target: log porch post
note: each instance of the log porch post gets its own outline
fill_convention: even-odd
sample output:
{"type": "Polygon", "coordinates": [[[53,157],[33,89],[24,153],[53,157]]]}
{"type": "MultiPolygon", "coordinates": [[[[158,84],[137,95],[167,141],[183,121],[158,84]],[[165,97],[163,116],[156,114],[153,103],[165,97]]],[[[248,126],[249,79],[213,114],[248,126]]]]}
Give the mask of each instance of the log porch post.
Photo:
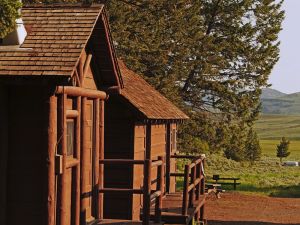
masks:
{"type": "Polygon", "coordinates": [[[55,152],[57,136],[57,99],[55,95],[51,95],[49,100],[48,129],[48,153],[47,157],[48,165],[48,206],[47,205],[48,211],[48,225],[55,225],[55,187],[56,183],[55,174],[55,152]]]}

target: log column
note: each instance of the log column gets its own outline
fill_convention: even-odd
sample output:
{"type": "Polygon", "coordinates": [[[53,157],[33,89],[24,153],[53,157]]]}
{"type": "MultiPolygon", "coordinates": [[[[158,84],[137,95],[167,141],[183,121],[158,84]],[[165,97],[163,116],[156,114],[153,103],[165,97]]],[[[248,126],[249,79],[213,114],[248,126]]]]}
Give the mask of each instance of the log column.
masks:
{"type": "Polygon", "coordinates": [[[62,156],[62,170],[60,186],[61,195],[60,212],[60,224],[62,225],[66,224],[67,212],[66,213],[67,207],[67,198],[66,187],[67,183],[66,168],[67,148],[66,133],[67,128],[66,119],[66,111],[65,109],[67,97],[66,94],[60,94],[58,98],[58,110],[59,116],[58,127],[59,147],[59,152],[62,156]]]}
{"type": "Polygon", "coordinates": [[[55,153],[57,133],[57,99],[55,95],[51,96],[50,96],[49,102],[48,127],[48,153],[47,157],[48,165],[48,206],[48,225],[55,225],[55,182],[56,184],[55,177],[55,153]]]}
{"type": "MultiPolygon", "coordinates": [[[[80,118],[81,112],[81,97],[79,96],[77,97],[76,98],[76,104],[78,115],[75,121],[76,121],[75,140],[75,153],[76,159],[80,162],[81,154],[81,116],[80,118]]],[[[76,198],[75,221],[75,225],[80,225],[80,194],[81,196],[80,187],[81,167],[79,162],[79,164],[76,167],[76,198]]]]}

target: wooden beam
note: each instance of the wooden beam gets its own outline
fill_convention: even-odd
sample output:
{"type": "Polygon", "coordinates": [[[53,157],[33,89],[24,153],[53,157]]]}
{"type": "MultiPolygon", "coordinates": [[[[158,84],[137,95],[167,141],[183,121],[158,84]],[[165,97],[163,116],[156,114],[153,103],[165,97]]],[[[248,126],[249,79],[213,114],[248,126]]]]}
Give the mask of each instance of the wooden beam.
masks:
{"type": "Polygon", "coordinates": [[[55,220],[55,205],[56,207],[55,198],[56,181],[55,176],[55,155],[57,139],[57,100],[56,96],[52,95],[49,100],[49,104],[48,125],[48,153],[47,157],[48,167],[48,207],[48,225],[55,225],[56,221],[55,220]]]}
{"type": "Polygon", "coordinates": [[[66,114],[67,118],[76,118],[80,115],[79,114],[78,110],[66,110],[66,114]]]}
{"type": "Polygon", "coordinates": [[[7,110],[8,108],[7,93],[8,89],[0,85],[0,122],[1,126],[0,127],[0,184],[1,182],[0,189],[0,224],[6,224],[6,220],[7,212],[6,208],[7,206],[7,200],[6,202],[7,196],[7,176],[8,148],[8,114],[7,110]]]}
{"type": "Polygon", "coordinates": [[[91,62],[92,56],[92,54],[88,54],[84,64],[83,74],[83,78],[82,85],[84,82],[84,80],[86,76],[89,66],[91,62]]]}
{"type": "Polygon", "coordinates": [[[58,86],[56,90],[56,94],[66,94],[69,96],[79,97],[78,96],[86,97],[94,99],[98,98],[102,100],[106,100],[107,99],[107,95],[105,92],[96,90],[82,88],[78,87],[68,86],[58,86]]]}
{"type": "Polygon", "coordinates": [[[78,85],[80,87],[82,87],[81,82],[79,75],[77,71],[77,68],[74,72],[75,77],[78,85]]]}

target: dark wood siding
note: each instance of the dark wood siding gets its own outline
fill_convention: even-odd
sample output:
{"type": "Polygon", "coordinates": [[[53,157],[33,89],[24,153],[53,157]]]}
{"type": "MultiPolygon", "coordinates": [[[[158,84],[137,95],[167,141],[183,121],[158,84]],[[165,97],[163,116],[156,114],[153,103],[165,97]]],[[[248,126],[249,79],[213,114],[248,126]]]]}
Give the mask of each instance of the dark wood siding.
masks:
{"type": "MultiPolygon", "coordinates": [[[[133,159],[133,124],[131,114],[124,104],[113,96],[107,101],[105,109],[105,159],[133,159]]],[[[132,196],[126,193],[116,193],[112,194],[104,194],[104,218],[132,219],[131,207],[132,205],[132,196]]],[[[133,172],[132,166],[120,165],[106,165],[104,169],[104,178],[105,180],[104,187],[125,188],[132,188],[133,172]]]]}
{"type": "Polygon", "coordinates": [[[9,116],[8,143],[9,147],[8,156],[7,191],[7,219],[7,225],[31,224],[33,225],[46,224],[47,200],[47,194],[46,190],[47,180],[47,163],[45,155],[47,150],[47,100],[44,94],[44,88],[18,86],[9,88],[9,100],[8,108],[9,116]]]}
{"type": "Polygon", "coordinates": [[[7,178],[6,180],[7,170],[7,162],[8,144],[7,135],[8,131],[7,122],[8,117],[7,106],[7,91],[5,87],[0,84],[0,185],[0,218],[0,224],[5,224],[6,210],[6,184],[7,178]]]}

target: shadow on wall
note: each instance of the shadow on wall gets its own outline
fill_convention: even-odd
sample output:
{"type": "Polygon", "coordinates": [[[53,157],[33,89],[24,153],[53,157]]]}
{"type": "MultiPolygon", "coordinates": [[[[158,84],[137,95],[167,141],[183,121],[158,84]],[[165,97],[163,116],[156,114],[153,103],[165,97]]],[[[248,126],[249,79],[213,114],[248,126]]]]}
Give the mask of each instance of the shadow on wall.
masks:
{"type": "MultiPolygon", "coordinates": [[[[265,222],[249,221],[218,221],[210,220],[212,221],[208,221],[208,225],[288,225],[286,224],[276,223],[265,222]]],[[[288,224],[289,225],[299,225],[299,223],[297,224],[288,224]]]]}

